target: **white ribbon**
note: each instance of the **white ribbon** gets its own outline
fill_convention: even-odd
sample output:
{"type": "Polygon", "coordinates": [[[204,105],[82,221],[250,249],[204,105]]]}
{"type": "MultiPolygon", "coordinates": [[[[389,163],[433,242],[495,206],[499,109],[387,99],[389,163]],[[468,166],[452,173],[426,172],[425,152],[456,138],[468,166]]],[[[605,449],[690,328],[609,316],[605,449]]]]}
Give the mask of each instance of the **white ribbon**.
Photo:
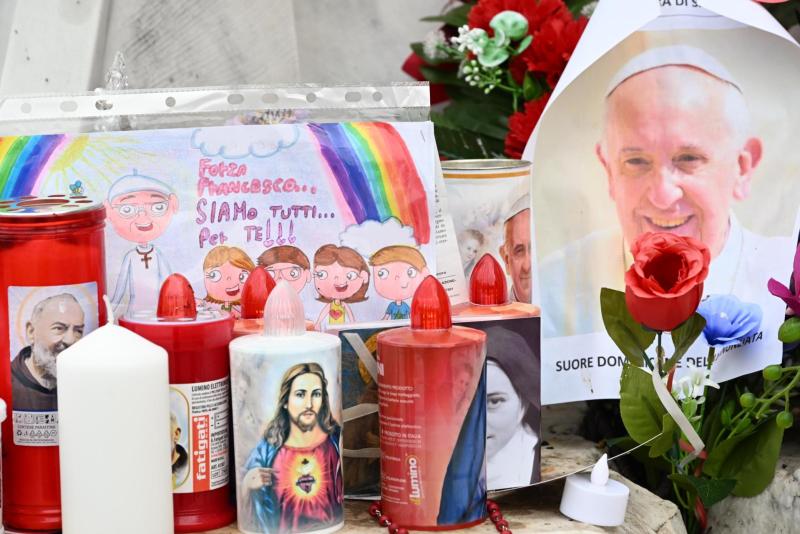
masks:
{"type": "Polygon", "coordinates": [[[694,450],[686,457],[682,461],[679,465],[681,468],[693,460],[701,453],[705,446],[703,441],[670,393],[667,389],[657,370],[654,370],[651,375],[654,388],[657,395],[663,406],[676,423],[688,440],[694,450]]]}
{"type": "Polygon", "coordinates": [[[376,383],[378,382],[378,373],[377,362],[369,350],[364,343],[361,337],[356,333],[343,333],[342,335],[347,339],[359,358],[361,362],[365,367],[369,374],[376,383]]]}

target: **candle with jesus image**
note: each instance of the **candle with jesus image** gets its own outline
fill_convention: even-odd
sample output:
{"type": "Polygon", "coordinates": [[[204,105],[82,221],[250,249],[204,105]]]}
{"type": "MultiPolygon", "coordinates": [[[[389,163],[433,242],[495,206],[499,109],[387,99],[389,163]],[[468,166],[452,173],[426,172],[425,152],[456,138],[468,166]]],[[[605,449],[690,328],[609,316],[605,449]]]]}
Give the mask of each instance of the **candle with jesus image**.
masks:
{"type": "Polygon", "coordinates": [[[238,337],[231,342],[230,347],[237,487],[238,529],[246,533],[334,532],[343,526],[344,515],[343,504],[344,494],[341,458],[341,389],[340,366],[341,345],[338,337],[323,333],[306,331],[302,302],[289,283],[283,279],[269,295],[264,311],[264,331],[260,334],[238,337]]]}

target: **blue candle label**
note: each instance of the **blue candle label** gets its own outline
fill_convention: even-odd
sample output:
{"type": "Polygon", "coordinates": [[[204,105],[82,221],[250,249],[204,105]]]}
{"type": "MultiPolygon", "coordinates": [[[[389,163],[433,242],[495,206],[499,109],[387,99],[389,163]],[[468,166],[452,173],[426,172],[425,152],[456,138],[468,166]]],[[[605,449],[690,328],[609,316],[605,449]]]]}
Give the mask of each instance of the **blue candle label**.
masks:
{"type": "Polygon", "coordinates": [[[20,286],[9,286],[8,294],[9,343],[12,393],[11,404],[12,436],[14,444],[20,446],[58,446],[58,430],[56,361],[59,354],[98,326],[99,318],[97,303],[97,283],[90,282],[80,284],[38,287],[20,286]]]}
{"type": "Polygon", "coordinates": [[[227,485],[229,480],[229,397],[230,387],[229,378],[207,382],[186,384],[172,384],[170,388],[172,455],[172,477],[174,493],[195,493],[213,490],[227,485]]]}

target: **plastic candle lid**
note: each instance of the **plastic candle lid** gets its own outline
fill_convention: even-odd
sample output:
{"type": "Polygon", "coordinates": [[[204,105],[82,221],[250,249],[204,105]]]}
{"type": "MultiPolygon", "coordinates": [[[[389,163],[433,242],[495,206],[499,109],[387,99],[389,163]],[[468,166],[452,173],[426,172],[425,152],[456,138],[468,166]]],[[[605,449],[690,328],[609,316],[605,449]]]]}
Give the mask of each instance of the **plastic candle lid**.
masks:
{"type": "Polygon", "coordinates": [[[470,276],[470,302],[479,305],[497,306],[507,303],[508,299],[506,276],[501,266],[492,255],[487,253],[482,256],[475,266],[470,276]]]}

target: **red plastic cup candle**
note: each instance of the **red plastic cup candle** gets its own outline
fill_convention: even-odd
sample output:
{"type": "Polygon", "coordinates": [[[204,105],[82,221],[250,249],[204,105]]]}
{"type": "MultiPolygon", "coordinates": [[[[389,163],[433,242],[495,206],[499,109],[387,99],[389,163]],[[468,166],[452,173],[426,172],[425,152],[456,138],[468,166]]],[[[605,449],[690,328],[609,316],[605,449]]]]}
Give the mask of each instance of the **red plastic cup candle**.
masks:
{"type": "Polygon", "coordinates": [[[228,345],[232,337],[233,321],[232,316],[216,311],[197,312],[192,286],[181,274],[172,274],[165,280],[160,292],[157,312],[137,312],[120,320],[120,324],[166,350],[169,356],[170,408],[172,447],[172,475],[175,527],[176,532],[193,532],[213,529],[230,524],[235,519],[235,508],[231,497],[232,485],[229,480],[231,455],[230,396],[228,345]]]}
{"type": "Polygon", "coordinates": [[[429,275],[418,287],[411,304],[411,326],[384,331],[378,335],[378,373],[382,492],[382,511],[410,530],[445,530],[462,528],[480,523],[486,518],[485,454],[486,424],[485,334],[479,330],[452,325],[449,301],[445,290],[435,277],[429,275]]]}
{"type": "Polygon", "coordinates": [[[453,307],[453,315],[458,318],[494,315],[500,314],[505,318],[515,318],[539,316],[540,310],[538,306],[519,302],[511,302],[508,297],[508,293],[506,275],[501,265],[492,255],[487,253],[477,263],[471,272],[469,284],[470,301],[453,307]]]}
{"type": "Polygon", "coordinates": [[[56,530],[61,529],[56,362],[59,354],[105,321],[105,309],[97,305],[105,291],[104,225],[105,212],[102,206],[85,197],[47,196],[0,200],[0,344],[3,355],[0,359],[0,395],[8,404],[8,420],[3,423],[3,501],[5,526],[23,530],[56,530]]]}

